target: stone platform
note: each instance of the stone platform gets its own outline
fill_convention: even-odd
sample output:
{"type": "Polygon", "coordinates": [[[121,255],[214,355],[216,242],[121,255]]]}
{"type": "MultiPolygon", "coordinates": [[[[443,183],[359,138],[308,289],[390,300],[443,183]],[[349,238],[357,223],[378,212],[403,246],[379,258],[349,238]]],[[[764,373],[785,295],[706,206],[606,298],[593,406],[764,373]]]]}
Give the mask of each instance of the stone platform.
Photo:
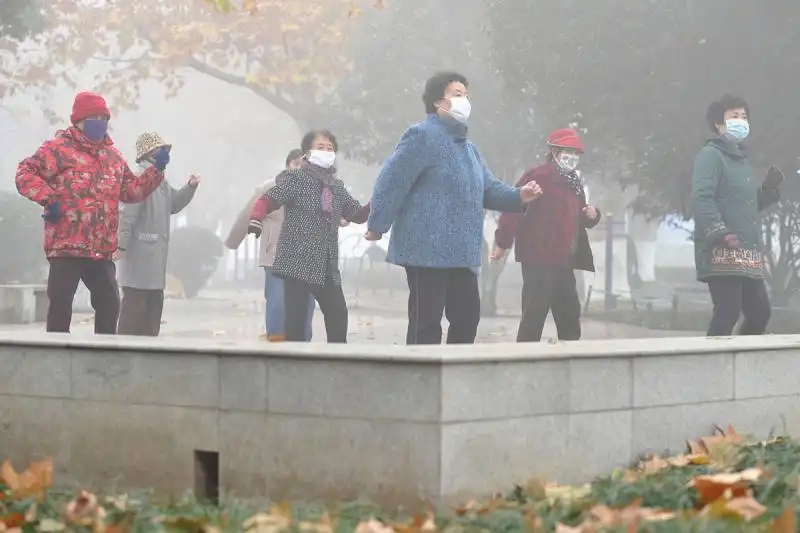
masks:
{"type": "Polygon", "coordinates": [[[585,481],[635,460],[640,453],[682,449],[685,439],[708,434],[714,424],[731,425],[763,437],[771,432],[797,434],[800,425],[800,336],[723,339],[685,338],[602,341],[533,345],[495,344],[464,347],[415,347],[364,345],[299,345],[200,340],[46,335],[38,332],[0,333],[0,452],[20,464],[52,454],[57,464],[57,478],[77,482],[94,489],[150,487],[173,494],[218,484],[221,493],[246,498],[351,499],[365,494],[385,503],[409,503],[504,490],[535,476],[567,483],[585,481]]]}

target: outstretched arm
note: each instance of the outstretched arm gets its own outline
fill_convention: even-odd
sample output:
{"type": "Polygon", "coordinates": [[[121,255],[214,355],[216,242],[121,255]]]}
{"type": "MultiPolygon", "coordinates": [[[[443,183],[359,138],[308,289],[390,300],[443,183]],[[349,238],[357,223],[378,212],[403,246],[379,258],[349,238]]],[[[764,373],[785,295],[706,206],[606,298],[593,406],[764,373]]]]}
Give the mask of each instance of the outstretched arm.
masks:
{"type": "Polygon", "coordinates": [[[156,188],[160,185],[164,178],[164,172],[160,170],[154,165],[150,166],[145,172],[138,176],[132,172],[127,163],[123,162],[124,166],[122,184],[120,192],[120,200],[124,203],[138,203],[143,201],[148,198],[156,188]]]}
{"type": "Polygon", "coordinates": [[[345,189],[346,196],[342,212],[343,218],[348,222],[360,224],[367,222],[370,212],[370,202],[363,206],[349,194],[349,192],[345,189]]]}
{"type": "Polygon", "coordinates": [[[409,192],[428,165],[428,151],[425,146],[425,135],[417,125],[405,131],[392,155],[386,161],[377,179],[370,204],[372,208],[367,221],[369,231],[381,235],[388,232],[401,209],[409,192]]]}
{"type": "Polygon", "coordinates": [[[170,188],[171,214],[178,214],[191,202],[197,190],[197,185],[193,185],[188,183],[180,189],[175,189],[171,187],[170,188]]]}
{"type": "Polygon", "coordinates": [[[295,200],[298,192],[295,185],[296,181],[289,176],[283,176],[282,180],[280,174],[276,180],[276,184],[263,195],[257,199],[250,213],[249,230],[252,233],[260,234],[263,225],[263,221],[268,214],[295,200]]]}

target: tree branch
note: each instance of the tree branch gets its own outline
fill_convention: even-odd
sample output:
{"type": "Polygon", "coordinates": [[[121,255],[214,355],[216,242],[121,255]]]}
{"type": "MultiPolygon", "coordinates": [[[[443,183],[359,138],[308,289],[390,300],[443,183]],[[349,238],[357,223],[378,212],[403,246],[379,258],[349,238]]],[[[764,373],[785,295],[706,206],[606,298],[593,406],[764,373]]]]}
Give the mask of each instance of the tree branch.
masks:
{"type": "Polygon", "coordinates": [[[257,84],[248,82],[245,77],[232,74],[212,66],[194,57],[190,57],[187,66],[199,72],[229,84],[245,88],[274,105],[278,109],[295,118],[298,110],[296,106],[281,98],[277,92],[275,93],[257,84]]]}

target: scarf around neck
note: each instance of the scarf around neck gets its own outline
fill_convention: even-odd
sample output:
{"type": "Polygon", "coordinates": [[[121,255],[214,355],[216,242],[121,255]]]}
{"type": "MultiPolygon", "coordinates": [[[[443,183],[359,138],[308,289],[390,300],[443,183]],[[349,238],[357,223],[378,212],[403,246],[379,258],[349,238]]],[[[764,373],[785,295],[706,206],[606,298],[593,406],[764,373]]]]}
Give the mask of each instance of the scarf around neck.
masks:
{"type": "Polygon", "coordinates": [[[575,170],[569,171],[563,168],[557,163],[554,160],[553,163],[562,177],[566,178],[570,187],[576,196],[581,197],[584,195],[584,184],[582,179],[575,170]]]}
{"type": "Polygon", "coordinates": [[[442,128],[457,141],[462,142],[467,139],[468,129],[467,125],[460,122],[452,118],[439,116],[438,114],[433,113],[429,115],[432,121],[441,125],[442,128]]]}
{"type": "Polygon", "coordinates": [[[321,183],[320,204],[321,210],[327,214],[331,214],[333,210],[333,199],[331,187],[336,181],[336,168],[332,167],[327,169],[312,164],[304,160],[300,168],[307,173],[307,174],[321,183]]]}

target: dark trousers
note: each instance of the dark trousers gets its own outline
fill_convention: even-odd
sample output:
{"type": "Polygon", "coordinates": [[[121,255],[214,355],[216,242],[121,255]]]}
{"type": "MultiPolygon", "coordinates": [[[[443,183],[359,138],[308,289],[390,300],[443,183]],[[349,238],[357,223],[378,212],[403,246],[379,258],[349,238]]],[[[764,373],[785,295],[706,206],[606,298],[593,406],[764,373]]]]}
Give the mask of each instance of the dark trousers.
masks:
{"type": "Polygon", "coordinates": [[[127,287],[122,287],[123,296],[121,306],[118,328],[118,334],[123,335],[150,336],[157,337],[160,332],[161,320],[163,312],[164,290],[146,290],[127,287]]]}
{"type": "Polygon", "coordinates": [[[285,330],[287,342],[302,342],[307,340],[307,328],[309,309],[309,297],[313,296],[317,302],[324,318],[328,343],[347,343],[348,311],[341,285],[328,280],[325,285],[316,285],[297,280],[286,278],[284,282],[285,330]]]}
{"type": "Polygon", "coordinates": [[[83,281],[91,296],[91,304],[95,312],[95,334],[116,334],[120,305],[115,264],[109,260],[94,260],[86,258],[50,258],[50,262],[47,290],[49,301],[47,320],[47,332],[70,332],[73,302],[79,282],[83,281]]]}
{"type": "Polygon", "coordinates": [[[518,332],[517,342],[537,342],[541,340],[543,330],[548,313],[552,312],[559,340],[579,340],[581,336],[581,326],[580,321],[581,307],[577,291],[574,270],[568,267],[547,267],[522,264],[523,283],[522,300],[522,316],[518,332]]]}
{"type": "Polygon", "coordinates": [[[710,278],[708,282],[709,289],[713,304],[713,315],[707,332],[708,336],[730,336],[741,315],[744,315],[744,320],[738,332],[741,335],[759,335],[764,334],[771,315],[771,307],[768,294],[763,280],[737,276],[716,276],[710,278]]]}
{"type": "Polygon", "coordinates": [[[467,268],[440,268],[406,267],[407,279],[409,287],[407,345],[440,344],[442,340],[442,328],[441,324],[443,313],[450,324],[447,335],[447,344],[469,344],[474,343],[480,319],[480,300],[477,275],[467,268]]]}

